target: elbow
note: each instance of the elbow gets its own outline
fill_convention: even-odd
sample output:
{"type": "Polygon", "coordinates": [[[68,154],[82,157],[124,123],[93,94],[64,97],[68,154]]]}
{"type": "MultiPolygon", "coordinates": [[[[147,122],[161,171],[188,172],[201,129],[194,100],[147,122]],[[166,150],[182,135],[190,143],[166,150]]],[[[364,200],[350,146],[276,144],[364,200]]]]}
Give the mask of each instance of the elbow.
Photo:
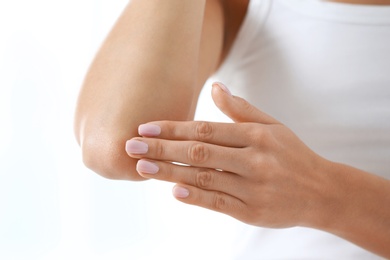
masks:
{"type": "Polygon", "coordinates": [[[128,156],[125,150],[125,145],[126,141],[136,134],[136,130],[128,131],[126,135],[121,131],[117,131],[120,127],[112,129],[106,126],[109,124],[101,124],[101,121],[92,120],[81,112],[80,107],[76,112],[74,124],[74,131],[75,137],[81,149],[82,161],[87,168],[105,178],[113,180],[128,180],[135,181],[146,180],[140,176],[136,170],[136,160],[128,156]]]}
{"type": "Polygon", "coordinates": [[[82,150],[82,159],[85,166],[105,178],[113,180],[123,180],[140,181],[145,179],[138,174],[136,170],[136,166],[137,160],[129,157],[125,151],[125,144],[126,140],[116,140],[113,138],[108,138],[84,137],[80,145],[82,150]]]}

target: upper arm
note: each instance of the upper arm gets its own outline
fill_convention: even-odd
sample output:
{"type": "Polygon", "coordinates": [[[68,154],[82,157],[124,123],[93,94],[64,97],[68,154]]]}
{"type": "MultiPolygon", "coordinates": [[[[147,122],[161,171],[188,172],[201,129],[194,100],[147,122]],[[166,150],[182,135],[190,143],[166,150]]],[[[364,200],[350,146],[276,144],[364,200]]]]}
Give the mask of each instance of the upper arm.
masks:
{"type": "Polygon", "coordinates": [[[229,53],[236,39],[244,19],[246,15],[249,4],[249,0],[227,0],[223,1],[208,1],[208,5],[206,9],[200,49],[198,82],[191,112],[191,120],[195,111],[200,91],[206,81],[218,68],[223,62],[229,53]]]}
{"type": "Polygon", "coordinates": [[[197,82],[191,110],[190,119],[193,119],[199,94],[206,81],[217,69],[223,59],[224,41],[225,30],[224,11],[223,5],[220,3],[223,1],[208,1],[206,7],[200,45],[197,82]]]}
{"type": "MultiPolygon", "coordinates": [[[[131,14],[132,10],[126,10],[100,50],[90,68],[80,92],[75,119],[75,132],[82,149],[83,159],[86,166],[105,177],[113,179],[120,179],[141,180],[135,169],[136,161],[128,156],[125,151],[125,141],[137,135],[138,125],[149,121],[160,120],[192,120],[197,98],[204,83],[219,64],[223,46],[224,25],[223,10],[220,0],[207,0],[202,23],[200,41],[192,43],[190,34],[186,36],[196,53],[197,57],[191,57],[192,53],[184,52],[183,56],[172,53],[163,62],[152,59],[172,50],[165,46],[152,46],[150,39],[144,43],[151,44],[149,49],[139,45],[127,47],[132,44],[140,44],[138,34],[134,41],[130,41],[122,35],[134,29],[125,20],[137,19],[131,14]]],[[[140,35],[139,37],[152,37],[149,35],[140,35]]],[[[134,8],[128,5],[127,9],[134,8]]]]}

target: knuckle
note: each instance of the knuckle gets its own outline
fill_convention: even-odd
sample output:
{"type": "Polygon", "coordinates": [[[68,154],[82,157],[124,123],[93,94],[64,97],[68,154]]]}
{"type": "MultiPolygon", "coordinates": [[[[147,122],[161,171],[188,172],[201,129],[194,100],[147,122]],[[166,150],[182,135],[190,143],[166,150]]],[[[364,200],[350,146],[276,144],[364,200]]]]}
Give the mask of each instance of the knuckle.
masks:
{"type": "Polygon", "coordinates": [[[264,128],[259,126],[257,126],[253,128],[252,134],[255,140],[259,141],[263,140],[264,134],[265,136],[264,128]]]}
{"type": "Polygon", "coordinates": [[[256,173],[260,171],[262,174],[262,175],[269,171],[268,163],[267,160],[268,160],[266,156],[262,153],[256,152],[254,152],[248,160],[248,162],[246,165],[246,169],[251,173],[256,173]]]}
{"type": "Polygon", "coordinates": [[[256,126],[254,126],[250,132],[251,139],[255,141],[253,142],[259,145],[265,145],[267,142],[269,138],[269,130],[267,127],[258,125],[256,126]]]}
{"type": "Polygon", "coordinates": [[[207,140],[211,138],[213,133],[213,129],[211,123],[207,122],[199,122],[196,124],[195,131],[195,135],[198,140],[207,140]]]}
{"type": "Polygon", "coordinates": [[[213,182],[212,178],[213,175],[210,170],[206,171],[201,171],[196,174],[196,178],[195,183],[196,181],[196,186],[200,188],[207,188],[211,186],[213,182]]]}
{"type": "Polygon", "coordinates": [[[155,154],[156,158],[164,158],[165,150],[163,144],[160,142],[156,142],[155,147],[155,154]]]}
{"type": "Polygon", "coordinates": [[[249,164],[256,168],[259,167],[261,167],[262,168],[265,161],[264,155],[260,153],[255,153],[251,156],[250,161],[250,163],[249,164]]]}
{"type": "Polygon", "coordinates": [[[164,120],[163,121],[159,121],[159,126],[162,128],[160,129],[164,129],[167,133],[169,133],[173,130],[174,126],[173,128],[173,122],[164,120]]]}
{"type": "Polygon", "coordinates": [[[212,204],[213,210],[221,211],[225,210],[227,206],[227,202],[225,197],[223,193],[219,192],[216,192],[213,198],[213,200],[212,204]]]}
{"type": "Polygon", "coordinates": [[[205,145],[204,144],[196,143],[192,145],[191,145],[189,149],[188,150],[188,158],[191,164],[199,164],[203,163],[207,160],[209,156],[209,152],[205,145]]]}

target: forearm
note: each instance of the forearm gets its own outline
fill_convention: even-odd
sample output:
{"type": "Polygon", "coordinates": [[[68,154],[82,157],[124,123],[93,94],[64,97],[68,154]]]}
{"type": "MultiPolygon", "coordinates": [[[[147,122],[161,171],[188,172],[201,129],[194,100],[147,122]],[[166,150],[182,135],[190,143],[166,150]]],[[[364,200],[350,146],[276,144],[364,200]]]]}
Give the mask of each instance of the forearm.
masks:
{"type": "Polygon", "coordinates": [[[324,195],[323,205],[322,209],[317,212],[315,227],[334,234],[352,242],[368,250],[385,257],[390,258],[390,181],[385,179],[345,165],[334,163],[329,163],[327,169],[327,177],[331,178],[328,186],[328,194],[324,195]]]}
{"type": "Polygon", "coordinates": [[[141,179],[134,171],[134,161],[126,155],[124,148],[125,141],[136,135],[138,125],[146,121],[160,119],[185,120],[191,117],[191,105],[194,99],[198,73],[199,46],[201,39],[205,0],[194,1],[190,0],[133,0],[126,8],[99,51],[86,76],[80,95],[76,113],[75,128],[76,136],[83,150],[84,163],[91,168],[102,175],[110,178],[129,179],[141,179]]]}

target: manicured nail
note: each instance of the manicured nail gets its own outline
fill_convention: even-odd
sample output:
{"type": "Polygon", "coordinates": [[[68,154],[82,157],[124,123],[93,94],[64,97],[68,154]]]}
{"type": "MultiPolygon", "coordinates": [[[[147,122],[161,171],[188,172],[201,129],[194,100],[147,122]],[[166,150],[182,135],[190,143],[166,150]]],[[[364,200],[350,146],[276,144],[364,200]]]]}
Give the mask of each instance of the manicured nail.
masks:
{"type": "Polygon", "coordinates": [[[130,154],[143,154],[147,153],[148,149],[148,145],[145,143],[140,141],[134,140],[128,140],[126,143],[126,151],[130,154]]]}
{"type": "Polygon", "coordinates": [[[189,190],[179,186],[175,186],[173,189],[173,195],[177,198],[187,198],[189,195],[189,190]]]}
{"type": "Polygon", "coordinates": [[[215,82],[213,85],[213,86],[217,86],[226,93],[231,96],[232,96],[232,93],[230,91],[223,83],[219,82],[215,82]]]}
{"type": "Polygon", "coordinates": [[[160,126],[152,124],[143,124],[139,126],[138,131],[139,135],[144,136],[156,136],[160,135],[161,131],[161,130],[160,126]]]}
{"type": "Polygon", "coordinates": [[[138,172],[143,173],[151,174],[155,174],[159,171],[159,167],[154,163],[144,160],[139,160],[137,163],[137,164],[136,168],[138,172]]]}

